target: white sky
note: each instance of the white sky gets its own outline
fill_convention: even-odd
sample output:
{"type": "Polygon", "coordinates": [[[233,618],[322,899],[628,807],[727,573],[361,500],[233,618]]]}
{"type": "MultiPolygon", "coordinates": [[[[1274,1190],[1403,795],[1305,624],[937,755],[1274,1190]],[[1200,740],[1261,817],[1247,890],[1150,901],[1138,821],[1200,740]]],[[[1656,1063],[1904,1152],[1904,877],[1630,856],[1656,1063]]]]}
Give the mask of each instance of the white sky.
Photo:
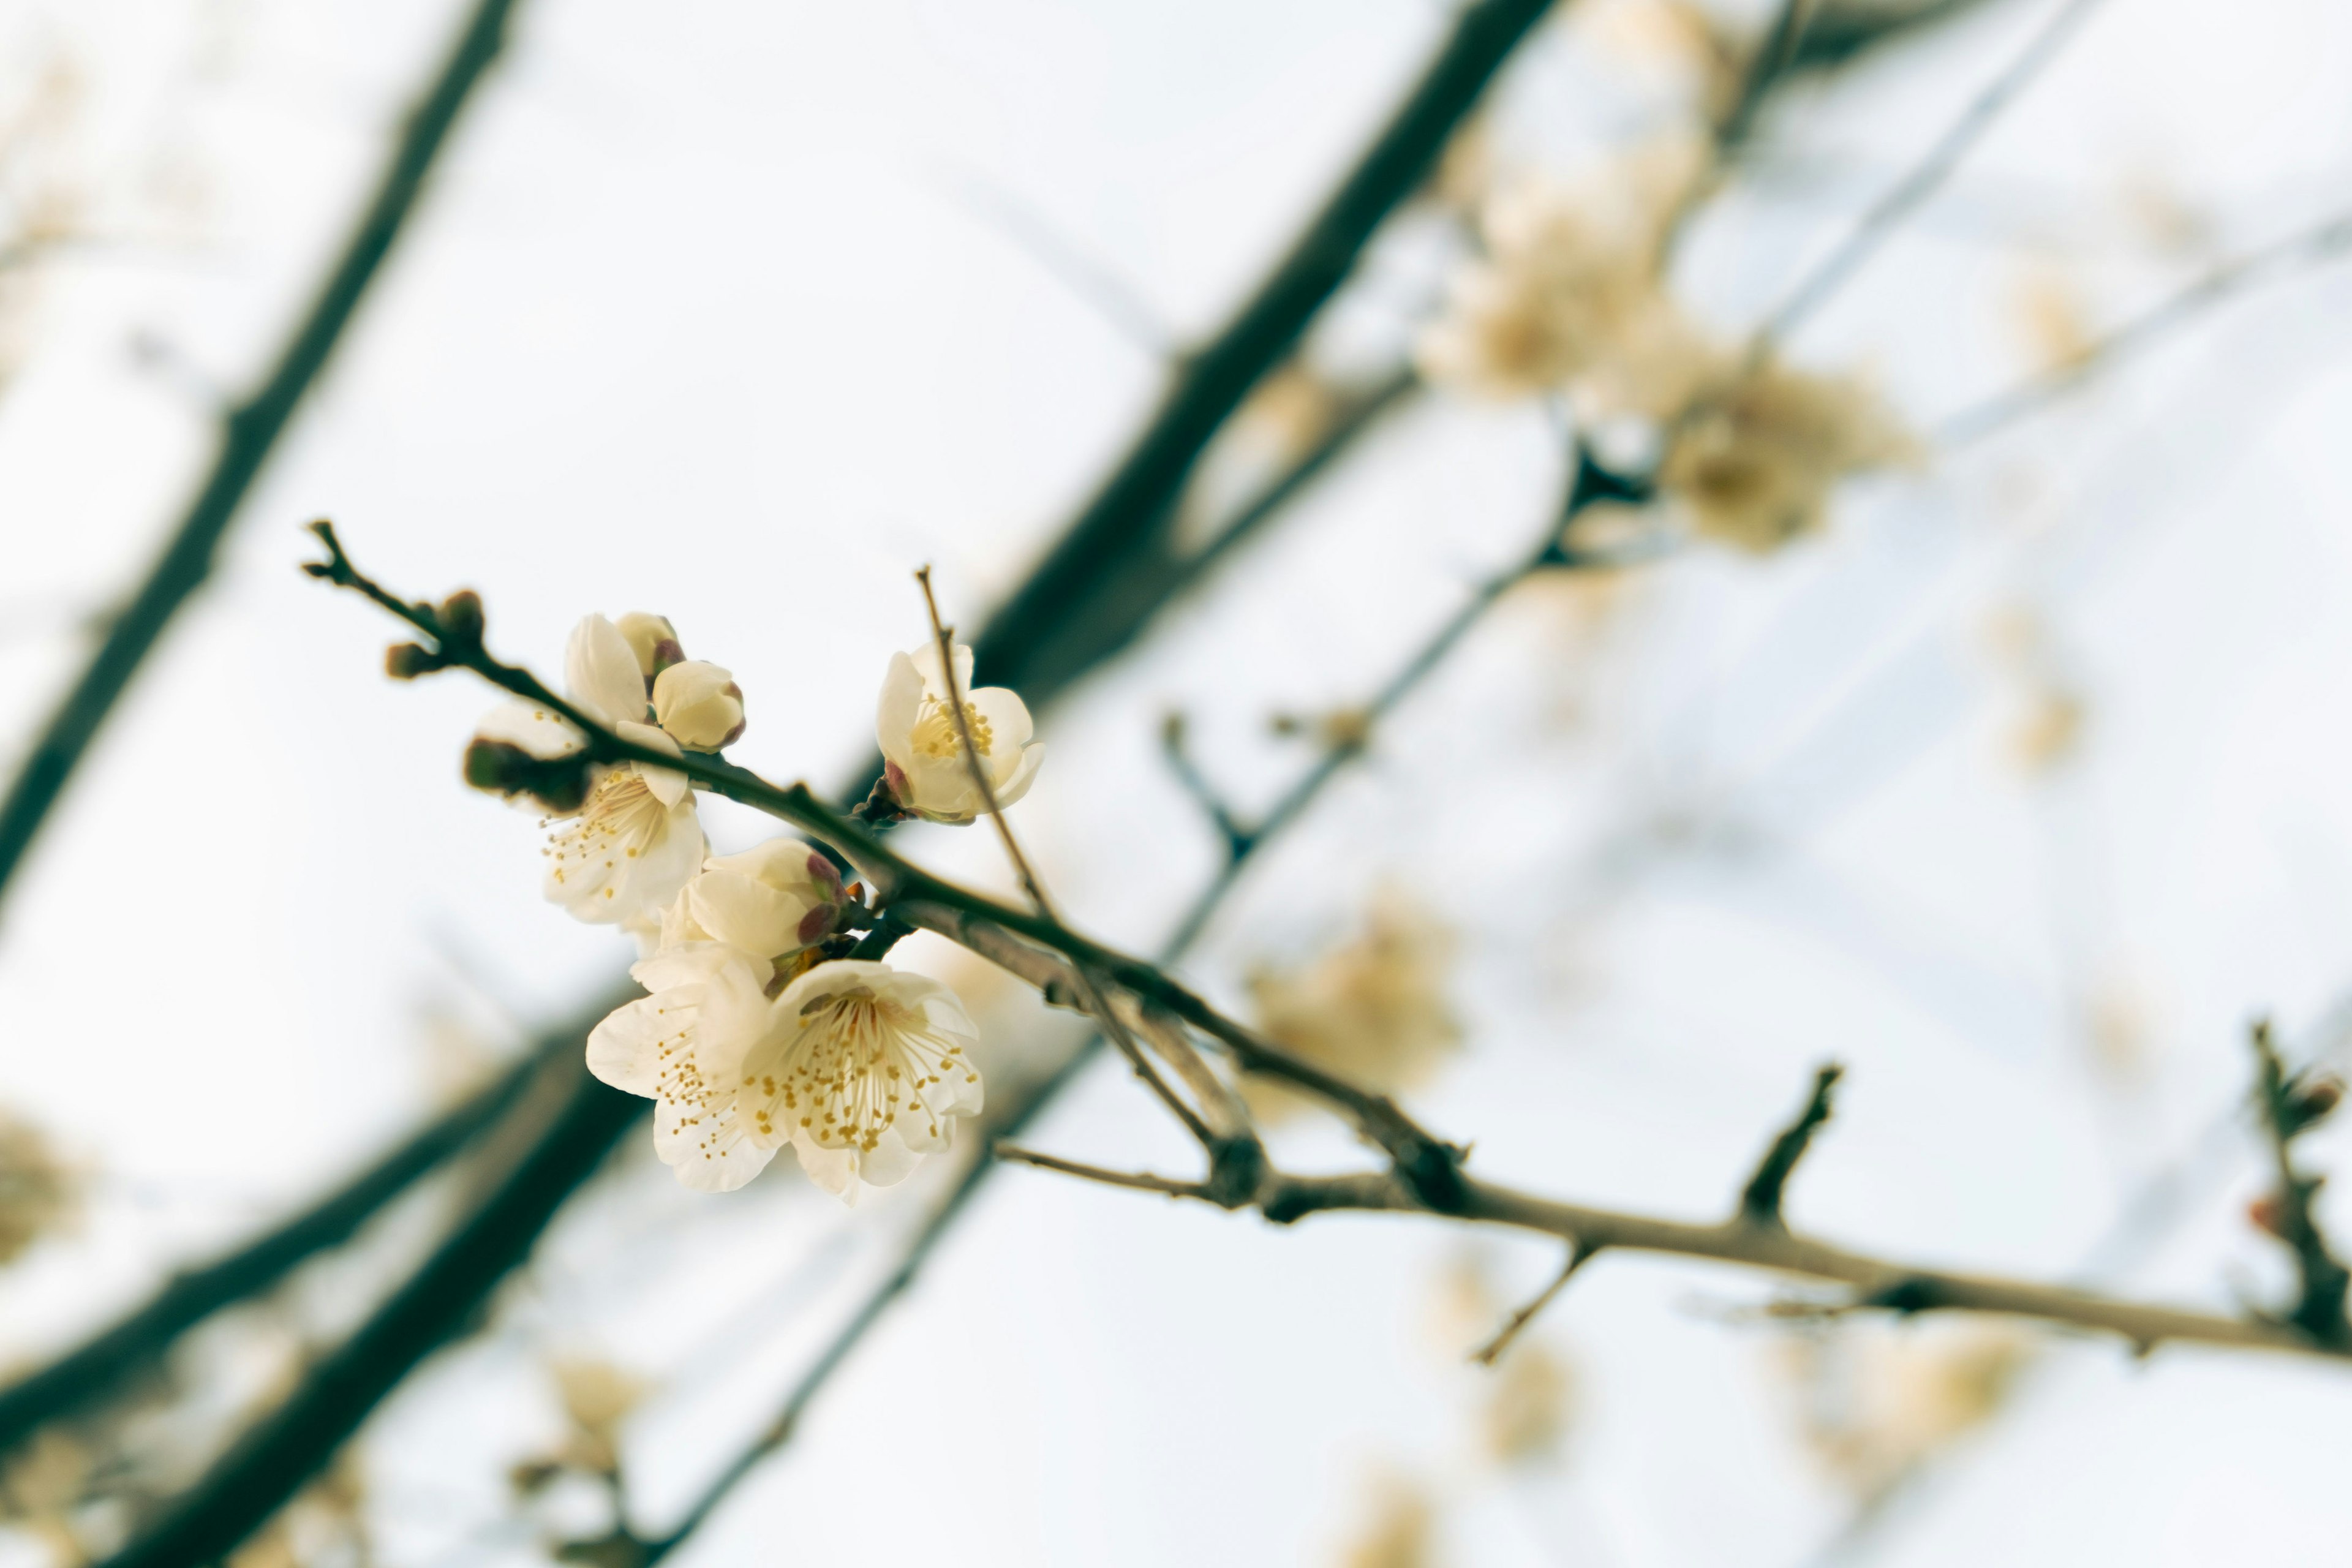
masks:
{"type": "MultiPolygon", "coordinates": [[[[331,514],[363,563],[410,593],[478,586],[499,648],[547,663],[582,612],[657,609],[750,693],[746,763],[827,784],[865,750],[874,681],[922,626],[906,572],[929,559],[967,625],[1012,583],[1150,405],[1156,363],[985,217],[971,192],[1017,199],[1103,259],[1179,338],[1212,330],[1391,103],[1444,25],[1426,0],[870,0],[859,5],[535,0],[391,268],[196,602],[112,724],[15,889],[0,933],[0,1095],[105,1173],[88,1223],[0,1279],[0,1356],[32,1355],[360,1160],[428,1107],[427,1011],[549,1017],[619,969],[621,944],[541,903],[530,821],[459,789],[453,762],[481,691],[380,678],[386,624],[296,574],[304,520],[331,514]]],[[[2271,1011],[2295,1035],[2352,979],[2352,810],[2341,672],[2352,659],[2350,278],[2322,271],[2243,302],[2008,439],[1846,495],[1832,534],[1764,563],[1700,553],[1644,572],[1606,637],[1582,639],[1555,595],[1507,605],[1251,883],[1191,973],[1229,996],[1247,962],[1344,933],[1380,879],[1413,886],[1461,928],[1471,1052],[1421,1107],[1494,1174],[1590,1200],[1709,1214],[1824,1055],[1851,1064],[1843,1112],[1797,1184],[1800,1222],[1862,1247],[2042,1277],[2071,1268],[2141,1175],[2198,1135],[2243,1082],[2242,1024],[2271,1011]],[[2091,714],[2082,761],[2037,784],[2001,759],[2017,691],[1985,650],[1990,616],[2035,610],[2091,714]],[[2145,1068],[2120,1087],[2084,1043],[2087,995],[2125,996],[2147,1020],[2145,1068]]],[[[906,1550],[1015,1565],[1328,1562],[1384,1465],[1440,1490],[1453,1563],[1796,1564],[1843,1510],[1794,1444],[1762,1331],[1719,1320],[1760,1283],[1702,1268],[1604,1259],[1544,1321],[1580,1383],[1575,1440],[1558,1468],[1501,1478],[1466,1458],[1475,1377],[1432,1350],[1424,1322],[1454,1241],[1428,1226],[1359,1218],[1274,1228],[1014,1173],[1003,1178],[890,1325],[686,1562],[729,1564],[906,1550]]],[[[0,404],[0,738],[26,733],[83,649],[71,624],[123,590],[206,455],[203,395],[266,363],[459,6],[327,0],[7,0],[1,68],[66,54],[86,90],[72,149],[98,245],[45,273],[25,369],[0,404]]],[[[2118,321],[2201,264],[2148,244],[2130,193],[2159,190],[2209,222],[2208,257],[2289,233],[2345,200],[2352,13],[2326,0],[2112,0],[1952,184],[1798,342],[1800,359],[1864,364],[1924,425],[2021,374],[2013,297],[2041,268],[2118,321]]],[[[1303,760],[1263,719],[1356,695],[1539,524],[1556,476],[1538,416],[1434,403],[1412,414],[1046,726],[1054,760],[1017,818],[1077,920],[1148,945],[1209,867],[1211,845],[1152,755],[1160,713],[1183,705],[1210,770],[1257,801],[1303,760]]],[[[504,1467],[552,1420],[535,1359],[548,1344],[598,1351],[677,1383],[630,1430],[644,1519],[657,1526],[767,1406],[911,1205],[837,1210],[784,1167],[740,1195],[692,1198],[641,1151],[559,1235],[499,1333],[441,1360],[364,1437],[391,1563],[431,1563],[497,1513],[504,1467]]],[[[1885,1563],[2314,1562],[2352,1528],[2352,1382],[2311,1365],[2071,1347],[1899,1522],[1885,1563]]],[[[2046,0],[1996,0],[1979,18],[1775,118],[1758,170],[1699,228],[1682,281],[1727,327],[1750,321],[2038,24],[2046,0]]],[[[1641,107],[1556,34],[1510,79],[1505,145],[1564,159],[1641,107]]],[[[2137,1286],[2221,1309],[2282,1278],[2238,1215],[2258,1179],[2242,1157],[2137,1286]]],[[[1165,1168],[1183,1149],[1108,1070],[1037,1134],[1049,1148],[1165,1168]]],[[[969,876],[997,876],[980,835],[908,838],[969,876]]],[[[1515,1289],[1551,1263],[1530,1247],[1494,1254],[1515,1289]]],[[[713,811],[722,848],[759,829],[713,811]]]]}

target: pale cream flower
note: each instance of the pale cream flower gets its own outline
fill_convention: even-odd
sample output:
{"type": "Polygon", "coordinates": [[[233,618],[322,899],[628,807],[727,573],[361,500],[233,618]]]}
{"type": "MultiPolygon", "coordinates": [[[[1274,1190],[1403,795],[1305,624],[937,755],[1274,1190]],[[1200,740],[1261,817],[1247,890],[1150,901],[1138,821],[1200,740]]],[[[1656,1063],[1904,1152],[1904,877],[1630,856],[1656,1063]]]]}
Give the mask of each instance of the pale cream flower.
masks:
{"type": "Polygon", "coordinates": [[[816,1183],[853,1203],[861,1184],[889,1185],[908,1175],[923,1154],[949,1147],[954,1118],[981,1110],[982,1083],[968,1055],[977,1035],[954,994],[934,982],[874,963],[846,960],[821,963],[772,995],[766,975],[737,952],[714,943],[691,943],[662,952],[632,971],[657,994],[613,1014],[590,1038],[590,1068],[608,1084],[657,1099],[656,1149],[683,1184],[702,1190],[729,1191],[748,1182],[788,1142],[816,1183]]]}
{"type": "MultiPolygon", "coordinates": [[[[707,847],[686,776],[670,769],[624,763],[598,769],[583,804],[551,835],[544,891],[580,920],[637,929],[672,900],[702,861],[707,847]]],[[[677,755],[679,742],[648,720],[646,668],[626,637],[602,615],[581,620],[568,643],[565,664],[567,696],[584,716],[630,742],[677,755]]],[[[530,755],[545,759],[569,755],[585,742],[572,726],[549,710],[526,702],[512,702],[492,711],[478,729],[478,738],[517,745],[530,755]]]]}
{"type": "Polygon", "coordinates": [[[1993,1321],[1845,1323],[1829,1331],[1793,1338],[1785,1347],[1784,1363],[1798,1400],[1800,1430],[1817,1461],[1864,1500],[1883,1495],[1916,1467],[1981,1426],[2002,1407],[2032,1354],[2032,1341],[2014,1328],[1993,1321]]]}
{"type": "MultiPolygon", "coordinates": [[[[1261,1027],[1269,1037],[1301,1057],[1369,1089],[1390,1094],[1421,1086],[1461,1044],[1462,1029],[1445,994],[1454,942],[1452,933],[1399,889],[1385,889],[1373,899],[1361,934],[1297,970],[1260,967],[1246,980],[1261,1027]]],[[[1244,1092],[1259,1114],[1277,1119],[1300,1106],[1297,1097],[1253,1079],[1244,1092]]]]}
{"type": "Polygon", "coordinates": [[[736,855],[711,857],[680,891],[661,918],[661,946],[715,942],[733,948],[753,959],[780,962],[835,933],[847,901],[839,873],[831,861],[800,839],[782,836],[736,855]]]}
{"type": "Polygon", "coordinates": [[[1646,142],[1584,178],[1568,181],[1522,175],[1489,200],[1480,223],[1486,253],[1455,274],[1445,311],[1423,331],[1415,357],[1431,380],[1478,395],[1512,399],[1567,388],[1595,414],[1639,413],[1661,417],[1688,398],[1712,365],[1706,341],[1663,289],[1659,275],[1664,236],[1706,168],[1698,140],[1680,133],[1646,142]]]}
{"type": "Polygon", "coordinates": [[[668,618],[642,612],[632,612],[620,616],[615,626],[636,657],[641,672],[649,683],[669,668],[686,660],[676,629],[668,618]]]}
{"type": "Polygon", "coordinates": [[[0,1266],[13,1260],[42,1237],[55,1230],[72,1215],[79,1201],[79,1182],[58,1156],[48,1139],[35,1126],[0,1111],[0,1266]]]}
{"type": "Polygon", "coordinates": [[[685,749],[715,753],[740,738],[746,726],[742,694],[731,673],[719,665],[697,660],[670,665],[655,677],[651,692],[658,725],[685,749]]]}
{"type": "Polygon", "coordinates": [[[1676,429],[1657,476],[1660,488],[1682,504],[1699,533],[1750,552],[1766,553],[1822,525],[1831,488],[1852,474],[1909,460],[1914,445],[1881,399],[1857,381],[1812,375],[1770,362],[1751,372],[1734,375],[1719,390],[1704,395],[1676,429]]]}
{"type": "Polygon", "coordinates": [[[1438,1560],[1435,1549],[1435,1512],[1424,1489],[1409,1478],[1391,1473],[1381,1473],[1368,1489],[1371,1503],[1370,1517],[1335,1559],[1339,1568],[1433,1568],[1438,1560]]]}
{"type": "MultiPolygon", "coordinates": [[[[893,657],[877,705],[877,739],[885,758],[887,786],[902,811],[937,822],[967,823],[986,810],[986,804],[970,772],[935,643],[893,657]]],[[[1045,756],[1044,744],[1034,742],[1032,719],[1018,695],[1004,688],[971,689],[971,650],[960,643],[954,647],[956,689],[963,694],[966,721],[999,806],[1013,805],[1026,794],[1045,756]]]]}
{"type": "Polygon", "coordinates": [[[1573,1414],[1575,1388],[1571,1367],[1563,1358],[1539,1342],[1523,1340],[1509,1346],[1494,1370],[1485,1394],[1479,1422],[1484,1448],[1491,1458],[1505,1464],[1536,1462],[1556,1457],[1567,1434],[1573,1414]]]}

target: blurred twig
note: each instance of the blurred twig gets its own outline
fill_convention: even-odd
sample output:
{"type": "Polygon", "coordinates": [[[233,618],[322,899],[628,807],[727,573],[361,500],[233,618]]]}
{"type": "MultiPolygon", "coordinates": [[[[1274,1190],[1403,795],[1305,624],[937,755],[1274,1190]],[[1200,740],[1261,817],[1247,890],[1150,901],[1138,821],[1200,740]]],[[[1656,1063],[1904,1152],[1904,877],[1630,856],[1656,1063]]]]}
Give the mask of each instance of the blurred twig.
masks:
{"type": "Polygon", "coordinates": [[[2101,0],[2063,0],[2058,10],[1999,75],[1969,102],[1918,163],[1865,211],[1844,239],[1799,281],[1759,333],[1758,351],[1785,339],[1831,297],[1919,204],[1931,195],[2005,108],[2041,73],[2101,0]]]}
{"type": "Polygon", "coordinates": [[[2064,363],[2020,385],[1947,417],[1936,426],[1932,440],[1948,453],[1980,440],[2042,409],[2092,377],[2140,353],[2242,293],[2341,258],[2352,247],[2352,213],[2346,213],[2216,266],[2153,307],[2091,343],[2064,363]]]}
{"type": "Polygon", "coordinates": [[[1032,703],[1050,700],[1081,670],[1130,640],[1151,608],[1160,603],[1178,493],[1211,438],[1293,346],[1316,313],[1351,271],[1361,250],[1382,221],[1419,186],[1454,131],[1480,100],[1488,82],[1549,7],[1549,0],[1476,0],[1461,10],[1445,42],[1388,123],[1223,331],[1182,358],[1158,412],[1025,584],[1013,595],[974,645],[978,678],[1002,682],[1015,665],[1032,703]]]}
{"type": "Polygon", "coordinates": [[[0,807],[0,895],[4,895],[34,838],[101,725],[181,605],[209,576],[217,545],[306,393],[324,367],[412,213],[460,111],[503,47],[516,0],[479,0],[423,100],[409,117],[374,193],[307,314],[261,388],[225,413],[218,451],[204,482],[135,595],[110,622],[101,643],[26,756],[0,807]]]}
{"type": "Polygon", "coordinates": [[[158,1360],[184,1331],[221,1309],[272,1288],[305,1259],[349,1239],[366,1221],[504,1115],[547,1061],[577,1047],[572,1037],[551,1037],[468,1100],[416,1131],[341,1187],[286,1223],[216,1261],[179,1273],[146,1303],[63,1355],[0,1391],[0,1452],[6,1452],[48,1421],[72,1414],[158,1360]]]}

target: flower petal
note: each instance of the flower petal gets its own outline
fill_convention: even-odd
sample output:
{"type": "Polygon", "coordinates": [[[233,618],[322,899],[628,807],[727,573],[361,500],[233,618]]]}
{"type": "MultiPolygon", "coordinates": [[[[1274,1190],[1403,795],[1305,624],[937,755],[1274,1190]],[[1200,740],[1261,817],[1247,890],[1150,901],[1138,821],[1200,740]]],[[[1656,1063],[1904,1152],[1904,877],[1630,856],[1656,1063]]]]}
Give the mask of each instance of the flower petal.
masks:
{"type": "Polygon", "coordinates": [[[586,1065],[593,1076],[615,1089],[651,1099],[656,1094],[666,1053],[682,1049],[690,1026],[692,1009],[650,995],[630,1003],[614,1011],[593,1029],[586,1042],[586,1065]]]}
{"type": "Polygon", "coordinates": [[[815,905],[814,900],[775,888],[732,868],[706,869],[687,884],[684,894],[689,917],[714,938],[746,952],[772,959],[801,948],[800,931],[803,919],[815,905]]]}
{"type": "MultiPolygon", "coordinates": [[[[688,794],[689,781],[682,772],[642,763],[628,763],[641,773],[653,794],[666,806],[675,805],[688,794]]],[[[674,756],[683,755],[676,741],[657,727],[632,721],[623,721],[614,725],[614,733],[625,741],[674,756]]]]}
{"type": "Polygon", "coordinates": [[[1033,742],[1024,749],[1009,775],[995,784],[994,791],[999,806],[1010,806],[1025,796],[1045,759],[1045,746],[1041,742],[1033,742]]]}
{"type": "Polygon", "coordinates": [[[567,691],[572,701],[589,711],[590,716],[608,724],[643,721],[646,710],[646,684],[635,653],[618,627],[602,615],[590,615],[576,625],[567,646],[565,667],[567,691]]]}
{"type": "Polygon", "coordinates": [[[919,716],[924,695],[924,680],[908,654],[893,654],[877,701],[877,742],[886,759],[904,769],[913,757],[912,734],[919,716]]]}
{"type": "Polygon", "coordinates": [[[984,723],[991,738],[987,749],[990,762],[1009,757],[1020,748],[1027,745],[1034,736],[1034,721],[1023,700],[1010,689],[992,687],[969,692],[967,700],[984,723]]]}

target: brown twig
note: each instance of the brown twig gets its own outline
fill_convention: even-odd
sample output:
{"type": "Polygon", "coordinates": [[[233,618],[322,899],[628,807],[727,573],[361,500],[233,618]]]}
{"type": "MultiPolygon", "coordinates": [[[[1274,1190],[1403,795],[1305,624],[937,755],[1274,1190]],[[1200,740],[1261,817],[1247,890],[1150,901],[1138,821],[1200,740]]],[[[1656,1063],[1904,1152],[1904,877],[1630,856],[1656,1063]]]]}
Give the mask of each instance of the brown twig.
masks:
{"type": "Polygon", "coordinates": [[[1475,1364],[1491,1367],[1528,1324],[1543,1311],[1600,1248],[1578,1242],[1570,1245],[1568,1255],[1557,1275],[1540,1292],[1515,1312],[1488,1342],[1473,1352],[1470,1358],[1475,1364]]]}

